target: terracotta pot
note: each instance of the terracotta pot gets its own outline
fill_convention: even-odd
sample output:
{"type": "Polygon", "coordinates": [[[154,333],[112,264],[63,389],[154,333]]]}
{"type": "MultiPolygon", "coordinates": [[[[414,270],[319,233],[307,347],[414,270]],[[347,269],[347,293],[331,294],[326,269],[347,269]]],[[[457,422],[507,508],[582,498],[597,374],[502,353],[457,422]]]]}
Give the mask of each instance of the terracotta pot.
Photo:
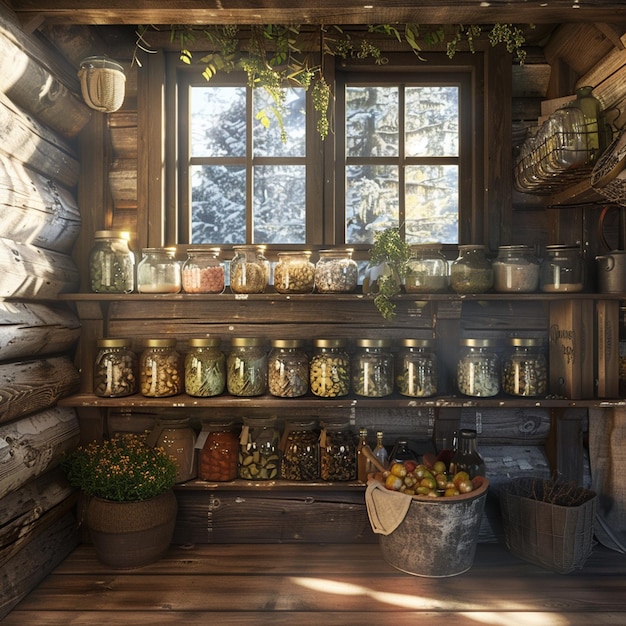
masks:
{"type": "Polygon", "coordinates": [[[99,560],[105,565],[118,569],[130,569],[140,567],[159,560],[166,553],[173,535],[177,510],[177,503],[175,493],[171,490],[151,499],[137,502],[117,502],[93,497],[87,504],[86,519],[92,541],[99,560]]]}

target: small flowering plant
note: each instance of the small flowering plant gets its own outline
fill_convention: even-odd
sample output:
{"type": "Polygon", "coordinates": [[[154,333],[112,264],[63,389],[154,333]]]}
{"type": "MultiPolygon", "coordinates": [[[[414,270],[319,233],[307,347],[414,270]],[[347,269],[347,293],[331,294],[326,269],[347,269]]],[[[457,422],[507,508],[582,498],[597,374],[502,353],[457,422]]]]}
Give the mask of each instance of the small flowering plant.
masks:
{"type": "Polygon", "coordinates": [[[147,446],[145,436],[136,434],[124,433],[115,436],[100,443],[94,442],[78,448],[65,456],[61,464],[71,485],[78,487],[87,495],[118,502],[147,500],[171,489],[176,481],[177,468],[174,459],[162,448],[147,446]]]}

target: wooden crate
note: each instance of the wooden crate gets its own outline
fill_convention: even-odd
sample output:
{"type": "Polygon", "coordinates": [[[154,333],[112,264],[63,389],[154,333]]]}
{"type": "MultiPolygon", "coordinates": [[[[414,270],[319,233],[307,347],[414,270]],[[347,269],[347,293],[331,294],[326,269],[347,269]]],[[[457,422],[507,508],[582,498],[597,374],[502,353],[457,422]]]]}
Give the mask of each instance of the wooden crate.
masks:
{"type": "Polygon", "coordinates": [[[614,300],[598,300],[596,304],[595,337],[596,347],[595,352],[596,356],[595,363],[597,386],[596,394],[598,398],[619,398],[619,302],[614,300]]]}

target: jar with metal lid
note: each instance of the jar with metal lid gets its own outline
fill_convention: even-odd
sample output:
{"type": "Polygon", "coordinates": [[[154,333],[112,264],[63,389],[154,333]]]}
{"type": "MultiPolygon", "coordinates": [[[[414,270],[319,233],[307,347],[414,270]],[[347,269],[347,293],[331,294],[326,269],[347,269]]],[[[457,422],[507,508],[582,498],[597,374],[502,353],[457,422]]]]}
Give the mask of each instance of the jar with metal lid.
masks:
{"type": "Polygon", "coordinates": [[[280,434],[275,417],[264,417],[258,418],[244,417],[239,443],[239,476],[244,479],[251,480],[272,480],[278,478],[280,467],[279,447],[280,439],[280,434]]]}
{"type": "Polygon", "coordinates": [[[358,282],[358,267],[356,262],[352,258],[352,249],[344,249],[342,250],[319,250],[319,259],[315,266],[315,287],[318,293],[348,293],[355,290],[358,282]]]}
{"type": "Polygon", "coordinates": [[[544,396],[547,392],[548,377],[547,370],[547,360],[541,349],[541,339],[514,337],[509,339],[509,351],[505,358],[503,366],[502,387],[505,393],[515,396],[544,396]]]}
{"type": "Polygon", "coordinates": [[[352,360],[352,389],[355,394],[367,397],[382,397],[392,394],[394,387],[394,360],[391,350],[391,342],[384,339],[357,339],[356,344],[356,350],[352,360]]]}
{"type": "Polygon", "coordinates": [[[176,483],[182,483],[197,477],[196,455],[196,434],[187,417],[180,418],[159,418],[147,438],[147,444],[151,447],[162,447],[174,460],[177,468],[176,483]]]}
{"type": "Polygon", "coordinates": [[[171,247],[167,248],[143,248],[142,257],[137,267],[137,288],[140,293],[178,293],[181,289],[181,271],[180,264],[176,257],[176,248],[171,247]]]}
{"type": "Polygon", "coordinates": [[[496,350],[496,341],[489,339],[466,338],[461,341],[461,348],[457,368],[457,384],[459,392],[467,396],[488,397],[497,395],[500,390],[500,360],[496,350]]]}
{"type": "Polygon", "coordinates": [[[323,422],[320,437],[320,478],[325,481],[344,481],[357,480],[357,448],[355,438],[348,421],[339,422],[323,422]]]}
{"type": "Polygon", "coordinates": [[[404,339],[401,344],[401,348],[398,355],[398,364],[396,376],[396,388],[401,395],[412,397],[429,397],[437,394],[438,374],[437,359],[434,349],[434,341],[430,339],[404,339]]]}
{"type": "Polygon", "coordinates": [[[258,396],[267,392],[267,355],[264,345],[264,340],[260,338],[231,338],[231,350],[227,358],[227,387],[229,394],[237,396],[258,396]]]}
{"type": "Polygon", "coordinates": [[[139,368],[140,392],[147,397],[166,397],[183,393],[183,376],[182,357],[176,349],[176,339],[147,339],[144,343],[144,349],[140,357],[139,368]]]}
{"type": "Polygon", "coordinates": [[[271,395],[279,397],[298,397],[306,394],[308,390],[309,374],[309,364],[308,357],[304,349],[304,342],[300,340],[273,340],[268,359],[268,388],[271,395]]]}
{"type": "Polygon", "coordinates": [[[316,396],[330,398],[348,395],[350,388],[350,358],[346,350],[346,342],[341,339],[316,339],[313,343],[313,354],[311,358],[309,370],[309,380],[311,392],[316,396]]]}
{"type": "Polygon", "coordinates": [[[198,477],[203,480],[221,482],[235,480],[238,476],[239,442],[233,422],[213,422],[204,423],[195,447],[200,450],[198,464],[198,477]]]}
{"type": "Polygon", "coordinates": [[[498,247],[498,257],[493,261],[494,283],[495,291],[501,293],[532,293],[538,289],[540,264],[532,246],[522,245],[507,245],[498,247]]]}
{"type": "Polygon", "coordinates": [[[134,289],[134,266],[135,262],[134,255],[128,244],[128,233],[120,231],[104,230],[95,231],[95,240],[89,254],[89,268],[90,288],[93,293],[131,293],[134,289]]]}
{"type": "Polygon", "coordinates": [[[320,479],[319,454],[319,435],[316,429],[316,424],[314,420],[286,422],[280,446],[282,452],[281,469],[281,478],[286,480],[303,481],[314,481],[320,479]]]}
{"type": "Polygon", "coordinates": [[[285,294],[296,293],[310,293],[314,291],[315,277],[315,266],[310,260],[311,253],[307,251],[300,252],[278,252],[278,262],[274,268],[274,288],[279,293],[285,294]]]}
{"type": "Polygon", "coordinates": [[[234,246],[234,254],[233,258],[230,262],[230,288],[233,293],[246,294],[263,293],[267,286],[269,279],[269,262],[263,253],[263,249],[258,246],[248,245],[243,245],[239,246],[234,246]]]}
{"type": "Polygon", "coordinates": [[[226,374],[226,359],[220,348],[221,341],[219,337],[211,337],[207,338],[193,338],[188,341],[190,349],[185,358],[185,390],[188,395],[196,397],[210,397],[220,395],[225,390],[226,374]]]}
{"type": "Polygon", "coordinates": [[[132,342],[128,339],[117,338],[115,339],[101,339],[97,341],[98,350],[94,365],[93,378],[93,390],[95,395],[102,397],[122,397],[137,393],[137,374],[138,360],[136,355],[130,347],[132,342]]]}
{"type": "Polygon", "coordinates": [[[404,285],[406,293],[436,293],[445,292],[449,285],[449,263],[441,251],[442,247],[440,242],[411,245],[411,257],[407,264],[407,270],[404,285]]]}
{"type": "Polygon", "coordinates": [[[211,248],[209,249],[187,249],[187,258],[183,264],[181,272],[183,290],[187,293],[195,293],[218,294],[224,292],[225,278],[224,268],[219,258],[220,252],[220,248],[211,248]]]}
{"type": "Polygon", "coordinates": [[[546,255],[541,264],[540,271],[540,287],[542,292],[554,293],[565,292],[582,292],[584,285],[584,263],[579,245],[548,245],[546,249],[546,255]]]}
{"type": "Polygon", "coordinates": [[[485,245],[459,245],[459,257],[451,264],[450,282],[452,289],[457,293],[484,293],[489,291],[493,288],[494,282],[493,268],[491,262],[486,255],[485,245]]]}

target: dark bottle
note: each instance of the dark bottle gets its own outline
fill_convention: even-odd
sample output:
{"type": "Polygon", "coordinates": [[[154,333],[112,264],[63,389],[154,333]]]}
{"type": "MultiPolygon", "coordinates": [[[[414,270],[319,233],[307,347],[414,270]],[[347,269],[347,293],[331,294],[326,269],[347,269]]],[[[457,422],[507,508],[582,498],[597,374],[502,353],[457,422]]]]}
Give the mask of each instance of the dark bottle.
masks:
{"type": "Polygon", "coordinates": [[[466,471],[471,478],[485,475],[485,464],[477,449],[477,434],[475,430],[469,429],[460,429],[458,437],[457,447],[450,463],[450,470],[452,474],[462,471],[466,471]]]}
{"type": "Polygon", "coordinates": [[[392,449],[392,451],[389,457],[389,466],[396,462],[401,463],[408,460],[417,461],[417,456],[414,451],[409,448],[408,440],[403,439],[397,439],[392,449]]]}

